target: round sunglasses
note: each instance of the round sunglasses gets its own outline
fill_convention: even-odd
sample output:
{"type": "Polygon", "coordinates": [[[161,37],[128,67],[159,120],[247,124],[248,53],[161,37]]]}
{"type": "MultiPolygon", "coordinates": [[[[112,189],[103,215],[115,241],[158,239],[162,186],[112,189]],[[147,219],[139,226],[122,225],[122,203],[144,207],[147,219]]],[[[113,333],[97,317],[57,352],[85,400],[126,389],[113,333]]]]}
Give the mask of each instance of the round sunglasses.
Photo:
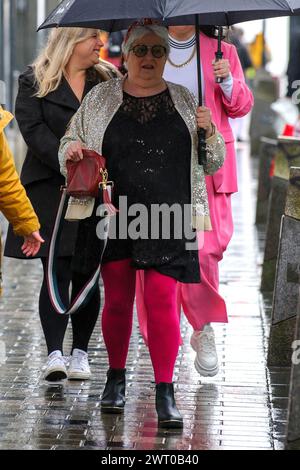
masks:
{"type": "Polygon", "coordinates": [[[130,49],[136,56],[140,58],[146,56],[149,50],[150,50],[153,57],[156,58],[161,58],[165,55],[166,55],[167,50],[165,46],[161,45],[155,45],[151,46],[143,45],[136,45],[130,49]]]}

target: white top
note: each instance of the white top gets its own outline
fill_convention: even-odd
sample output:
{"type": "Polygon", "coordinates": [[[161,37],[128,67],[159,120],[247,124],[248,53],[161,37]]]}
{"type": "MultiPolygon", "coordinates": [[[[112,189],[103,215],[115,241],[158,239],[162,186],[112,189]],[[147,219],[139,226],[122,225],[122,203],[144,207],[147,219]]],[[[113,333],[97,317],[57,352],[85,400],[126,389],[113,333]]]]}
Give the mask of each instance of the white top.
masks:
{"type": "MultiPolygon", "coordinates": [[[[168,81],[183,85],[198,99],[197,57],[196,52],[192,58],[184,67],[174,67],[168,60],[166,63],[163,78],[168,81]]],[[[169,36],[170,46],[170,60],[177,65],[187,62],[195,50],[196,46],[196,38],[195,35],[188,40],[180,41],[169,36]]],[[[232,75],[226,78],[220,86],[225,96],[229,100],[231,100],[233,85],[232,75]]],[[[205,104],[205,85],[203,75],[202,65],[201,63],[202,87],[203,104],[205,104]]]]}

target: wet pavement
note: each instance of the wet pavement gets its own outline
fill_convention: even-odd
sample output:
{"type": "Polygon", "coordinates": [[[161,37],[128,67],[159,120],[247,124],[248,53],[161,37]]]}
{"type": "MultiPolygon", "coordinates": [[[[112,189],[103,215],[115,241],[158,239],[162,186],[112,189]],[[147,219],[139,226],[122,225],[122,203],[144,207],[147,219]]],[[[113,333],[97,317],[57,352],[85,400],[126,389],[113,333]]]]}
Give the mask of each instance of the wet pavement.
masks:
{"type": "MultiPolygon", "coordinates": [[[[240,193],[233,198],[235,225],[235,235],[221,267],[221,291],[228,303],[229,324],[215,324],[217,347],[221,365],[219,374],[211,379],[200,378],[193,366],[194,354],[188,342],[192,331],[184,317],[182,321],[183,345],[180,350],[175,371],[176,393],[178,406],[184,416],[184,428],[182,432],[158,430],[154,403],[155,388],[149,355],[135,323],[127,365],[127,401],[124,416],[101,415],[100,396],[104,386],[107,366],[107,357],[101,333],[99,320],[90,345],[89,354],[93,378],[85,382],[66,382],[50,385],[42,380],[42,368],[47,356],[37,311],[41,271],[39,262],[4,260],[4,294],[0,304],[0,403],[0,449],[144,449],[194,450],[237,449],[283,449],[288,389],[288,369],[266,369],[266,354],[269,318],[272,298],[259,292],[263,242],[263,232],[254,228],[257,162],[250,159],[246,145],[238,154],[240,193]]],[[[71,344],[69,332],[65,344],[65,352],[69,351],[71,344]]]]}

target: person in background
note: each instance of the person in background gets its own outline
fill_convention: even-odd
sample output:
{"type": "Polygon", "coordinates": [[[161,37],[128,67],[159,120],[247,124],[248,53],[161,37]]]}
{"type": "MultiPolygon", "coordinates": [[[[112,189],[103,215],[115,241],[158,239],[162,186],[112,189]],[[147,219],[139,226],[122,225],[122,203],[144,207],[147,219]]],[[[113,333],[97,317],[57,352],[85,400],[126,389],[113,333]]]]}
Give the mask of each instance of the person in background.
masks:
{"type": "Polygon", "coordinates": [[[229,39],[230,43],[234,45],[236,47],[240,62],[245,75],[246,77],[246,73],[247,69],[252,68],[253,66],[249,51],[245,43],[244,42],[244,33],[243,29],[235,27],[232,27],[229,31],[229,39]]]}
{"type": "MultiPolygon", "coordinates": [[[[204,232],[204,242],[199,237],[199,257],[201,277],[201,282],[197,284],[187,283],[178,283],[178,296],[179,314],[181,305],[185,314],[194,331],[191,337],[191,346],[196,351],[195,367],[199,374],[205,376],[213,376],[217,374],[219,367],[215,341],[214,330],[210,323],[217,322],[225,323],[228,321],[225,301],[219,292],[219,270],[218,265],[221,260],[233,233],[233,224],[231,204],[231,195],[238,190],[234,138],[228,118],[236,118],[246,115],[251,109],[253,105],[253,96],[245,81],[243,72],[235,46],[222,42],[223,59],[215,63],[215,53],[217,49],[217,41],[212,32],[205,28],[206,33],[201,32],[200,37],[201,50],[202,90],[205,104],[211,111],[213,120],[225,140],[226,148],[226,156],[224,165],[213,175],[205,175],[212,226],[212,231],[204,232]],[[216,77],[221,77],[225,80],[220,84],[216,83],[216,77]]],[[[164,73],[164,79],[183,85],[189,89],[192,94],[198,96],[197,62],[196,53],[196,39],[194,26],[175,26],[169,28],[170,55],[168,56],[164,73]]],[[[140,275],[140,287],[137,291],[137,309],[143,337],[147,340],[147,319],[148,313],[141,294],[143,281],[140,275]]]]}
{"type": "MultiPolygon", "coordinates": [[[[248,80],[248,76],[253,69],[253,64],[247,47],[243,40],[244,32],[242,28],[232,27],[229,33],[229,40],[236,48],[244,74],[246,83],[250,86],[250,81],[248,80]]],[[[229,119],[230,124],[236,141],[239,142],[246,140],[246,128],[248,120],[247,115],[239,118],[233,119],[229,119]]]]}
{"type": "Polygon", "coordinates": [[[261,32],[256,35],[254,39],[249,45],[249,51],[251,60],[255,69],[258,70],[265,67],[267,63],[272,60],[270,48],[266,43],[264,34],[261,32]]]}
{"type": "MultiPolygon", "coordinates": [[[[287,75],[288,81],[286,97],[292,98],[293,94],[297,93],[297,97],[299,95],[298,91],[300,76],[300,31],[297,30],[293,32],[290,42],[289,61],[288,60],[287,75]]],[[[299,103],[297,103],[299,108],[300,110],[299,103]]]]}
{"type": "Polygon", "coordinates": [[[121,30],[116,32],[113,32],[109,34],[104,32],[103,31],[101,35],[101,39],[104,45],[100,52],[100,58],[105,60],[112,64],[118,68],[123,64],[121,64],[122,58],[122,51],[121,47],[124,39],[124,34],[121,30]]]}
{"type": "MultiPolygon", "coordinates": [[[[49,243],[61,195],[60,189],[65,181],[61,174],[58,159],[59,143],[67,128],[69,122],[80,106],[83,99],[93,87],[103,81],[109,80],[115,74],[113,66],[98,59],[102,44],[98,30],[79,28],[56,28],[51,32],[46,46],[32,65],[19,77],[19,87],[16,103],[16,116],[21,133],[28,147],[27,153],[21,175],[22,182],[42,225],[42,234],[45,242],[38,256],[41,260],[44,272],[39,299],[39,314],[47,345],[48,355],[44,378],[50,382],[67,378],[76,380],[85,380],[90,378],[91,373],[88,360],[88,344],[100,311],[100,290],[96,289],[91,299],[79,313],[72,316],[73,341],[70,365],[68,371],[63,355],[63,342],[68,322],[70,316],[57,314],[50,301],[46,279],[46,269],[49,243]]],[[[74,254],[77,232],[77,223],[64,221],[60,246],[57,255],[57,276],[58,288],[64,305],[69,305],[69,288],[72,277],[72,299],[88,281],[86,273],[78,273],[73,266],[72,258],[74,254]]],[[[10,226],[6,243],[5,256],[20,258],[19,252],[21,242],[13,233],[10,226]]]]}
{"type": "MultiPolygon", "coordinates": [[[[0,105],[0,210],[12,225],[15,234],[24,238],[21,248],[25,257],[35,256],[44,242],[39,233],[40,225],[37,217],[22,185],[19,178],[14,165],[14,160],[4,133],[4,129],[14,117],[0,105]]],[[[1,242],[1,232],[0,234],[0,296],[2,292],[1,285],[2,278],[1,273],[1,257],[2,253],[1,242]]]]}

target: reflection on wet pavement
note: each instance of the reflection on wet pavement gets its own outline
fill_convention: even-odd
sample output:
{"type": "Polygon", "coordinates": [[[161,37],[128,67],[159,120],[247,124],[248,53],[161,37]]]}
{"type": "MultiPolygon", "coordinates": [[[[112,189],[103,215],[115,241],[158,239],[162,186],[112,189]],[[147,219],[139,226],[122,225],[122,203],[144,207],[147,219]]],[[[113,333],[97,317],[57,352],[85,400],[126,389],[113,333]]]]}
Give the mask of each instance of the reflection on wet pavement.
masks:
{"type": "MultiPolygon", "coordinates": [[[[104,386],[107,366],[107,357],[101,333],[99,320],[90,345],[90,359],[93,376],[91,381],[48,384],[42,380],[42,367],[45,361],[45,347],[37,311],[41,270],[38,262],[19,262],[15,260],[5,260],[5,290],[0,305],[0,340],[5,344],[6,360],[0,367],[0,449],[184,449],[188,450],[215,449],[282,449],[287,407],[287,370],[266,370],[266,351],[271,298],[259,294],[263,231],[256,232],[254,222],[256,162],[251,161],[246,148],[238,154],[240,193],[233,197],[235,220],[235,234],[221,269],[221,291],[228,303],[229,325],[215,324],[217,346],[221,367],[218,376],[210,379],[200,378],[193,366],[194,354],[189,344],[191,328],[182,317],[183,342],[175,369],[176,390],[178,405],[184,417],[184,428],[181,432],[158,430],[154,402],[154,384],[149,355],[135,325],[128,358],[127,401],[124,416],[101,415],[100,396],[104,386]]],[[[69,352],[71,341],[69,334],[64,351],[69,352]]]]}

